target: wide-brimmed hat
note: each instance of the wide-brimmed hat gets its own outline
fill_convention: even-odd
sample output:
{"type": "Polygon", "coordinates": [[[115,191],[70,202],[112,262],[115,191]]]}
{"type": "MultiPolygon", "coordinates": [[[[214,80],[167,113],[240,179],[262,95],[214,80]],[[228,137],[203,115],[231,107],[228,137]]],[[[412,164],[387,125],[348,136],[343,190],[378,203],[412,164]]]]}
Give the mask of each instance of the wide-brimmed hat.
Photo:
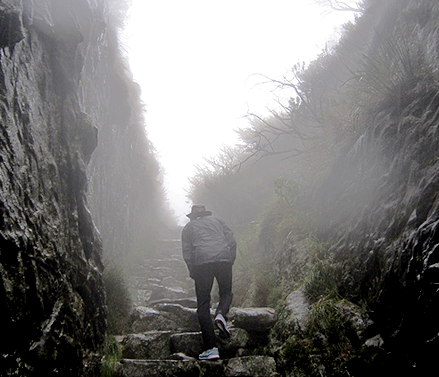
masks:
{"type": "Polygon", "coordinates": [[[187,214],[186,216],[191,219],[199,216],[203,213],[207,212],[204,205],[193,205],[191,209],[191,213],[187,214]]]}

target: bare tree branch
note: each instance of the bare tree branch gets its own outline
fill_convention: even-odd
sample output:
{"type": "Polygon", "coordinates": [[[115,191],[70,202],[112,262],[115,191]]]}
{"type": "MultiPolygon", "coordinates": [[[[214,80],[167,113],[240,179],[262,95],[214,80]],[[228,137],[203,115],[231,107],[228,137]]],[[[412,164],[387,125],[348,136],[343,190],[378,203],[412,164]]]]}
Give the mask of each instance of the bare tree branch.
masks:
{"type": "Polygon", "coordinates": [[[324,8],[328,10],[328,13],[335,11],[364,12],[364,6],[363,1],[359,1],[349,0],[345,1],[341,0],[314,0],[313,3],[324,8]]]}

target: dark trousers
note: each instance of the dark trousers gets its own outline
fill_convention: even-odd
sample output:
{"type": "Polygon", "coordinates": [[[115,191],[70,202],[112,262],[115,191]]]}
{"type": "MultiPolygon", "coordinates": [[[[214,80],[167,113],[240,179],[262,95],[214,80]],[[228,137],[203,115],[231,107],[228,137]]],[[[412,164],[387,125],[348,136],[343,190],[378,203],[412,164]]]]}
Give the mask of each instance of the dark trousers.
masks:
{"type": "Polygon", "coordinates": [[[226,316],[229,310],[233,298],[232,289],[232,263],[220,262],[218,263],[213,263],[196,266],[194,270],[193,277],[195,281],[195,287],[197,298],[197,310],[198,318],[203,338],[205,349],[210,349],[216,346],[216,339],[214,331],[214,325],[210,314],[211,294],[214,278],[217,280],[219,288],[219,304],[217,309],[215,315],[220,314],[226,316]]]}

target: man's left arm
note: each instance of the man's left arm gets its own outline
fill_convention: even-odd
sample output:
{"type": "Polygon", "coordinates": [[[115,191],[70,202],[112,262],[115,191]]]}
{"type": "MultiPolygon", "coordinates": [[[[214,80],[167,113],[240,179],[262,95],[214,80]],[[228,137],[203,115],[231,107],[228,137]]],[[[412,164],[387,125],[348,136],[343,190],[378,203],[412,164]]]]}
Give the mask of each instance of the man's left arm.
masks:
{"type": "Polygon", "coordinates": [[[236,255],[237,245],[235,237],[232,231],[225,223],[226,222],[221,221],[223,229],[224,234],[227,241],[228,246],[230,250],[232,259],[232,265],[236,259],[236,255]]]}

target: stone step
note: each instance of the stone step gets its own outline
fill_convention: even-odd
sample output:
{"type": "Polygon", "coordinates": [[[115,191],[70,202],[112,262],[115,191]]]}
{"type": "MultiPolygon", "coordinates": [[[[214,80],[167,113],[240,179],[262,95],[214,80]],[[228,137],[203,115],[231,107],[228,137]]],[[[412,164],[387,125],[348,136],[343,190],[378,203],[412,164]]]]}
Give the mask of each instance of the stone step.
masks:
{"type": "MultiPolygon", "coordinates": [[[[153,308],[137,307],[132,326],[133,333],[118,338],[122,348],[122,357],[129,359],[166,359],[177,353],[184,354],[189,357],[197,358],[204,349],[197,316],[196,309],[188,308],[175,304],[158,304],[153,308]]],[[[243,356],[260,355],[265,353],[268,342],[268,335],[271,328],[275,323],[276,318],[274,310],[270,308],[231,308],[228,324],[230,331],[230,337],[224,339],[216,328],[215,329],[218,341],[218,346],[223,358],[231,358],[243,356]]],[[[213,319],[214,313],[213,309],[211,313],[213,319]]]]}
{"type": "MultiPolygon", "coordinates": [[[[137,296],[137,300],[131,323],[132,333],[117,338],[122,348],[122,362],[114,363],[115,377],[159,376],[214,376],[223,377],[278,376],[274,358],[264,355],[268,341],[268,333],[276,321],[275,311],[270,308],[231,308],[228,318],[228,323],[231,333],[229,338],[222,338],[216,329],[221,360],[212,361],[199,361],[198,357],[204,350],[196,309],[196,303],[193,280],[189,278],[187,269],[181,255],[179,240],[163,240],[161,244],[164,249],[159,251],[160,258],[146,260],[144,264],[136,266],[131,272],[131,286],[137,296]]],[[[213,318],[215,311],[213,306],[211,313],[213,318]]]]}
{"type": "Polygon", "coordinates": [[[186,266],[180,263],[172,261],[174,262],[167,262],[169,263],[158,264],[154,266],[150,265],[145,265],[130,269],[129,273],[135,280],[152,279],[159,279],[160,282],[163,278],[170,277],[174,277],[175,279],[184,280],[189,276],[188,271],[186,266]],[[172,267],[173,263],[176,266],[172,267]]]}
{"type": "MultiPolygon", "coordinates": [[[[150,331],[146,332],[138,333],[118,337],[118,340],[121,345],[123,358],[132,359],[166,359],[170,357],[174,354],[183,354],[189,357],[197,358],[204,351],[203,347],[202,334],[198,331],[194,332],[174,333],[170,331],[150,331]]],[[[221,353],[222,357],[227,358],[255,355],[262,352],[267,343],[265,339],[258,338],[253,336],[244,329],[234,328],[230,329],[231,334],[229,338],[222,338],[217,330],[218,346],[221,353]]]]}
{"type": "MultiPolygon", "coordinates": [[[[171,301],[165,300],[151,307],[136,306],[134,309],[131,320],[132,326],[132,332],[137,333],[151,331],[161,331],[188,332],[199,331],[197,311],[193,306],[190,308],[171,301]]],[[[269,332],[276,322],[277,318],[274,309],[268,308],[231,308],[228,318],[228,322],[230,327],[245,329],[252,334],[252,337],[257,339],[259,335],[263,336],[269,332]]],[[[213,320],[214,313],[213,308],[211,312],[213,320]]]]}
{"type": "Polygon", "coordinates": [[[247,356],[222,360],[209,361],[189,360],[191,359],[180,360],[138,360],[124,359],[120,362],[113,365],[114,371],[113,377],[154,377],[158,376],[163,377],[179,376],[210,377],[274,377],[279,375],[276,371],[276,366],[274,358],[267,356],[247,356]]]}
{"type": "Polygon", "coordinates": [[[149,307],[157,305],[157,303],[161,302],[166,303],[183,303],[183,305],[189,305],[189,307],[193,307],[193,304],[188,301],[195,295],[194,289],[185,289],[180,287],[176,287],[172,288],[154,284],[151,285],[142,289],[131,289],[131,294],[134,306],[147,306],[149,307]]]}
{"type": "Polygon", "coordinates": [[[151,302],[155,302],[159,300],[172,300],[189,298],[195,296],[195,290],[193,281],[189,276],[186,265],[182,260],[173,258],[167,259],[153,259],[146,261],[144,265],[139,265],[129,271],[129,278],[128,280],[133,302],[137,306],[152,306],[151,302]]]}
{"type": "Polygon", "coordinates": [[[149,259],[145,261],[145,265],[152,268],[163,267],[171,268],[171,269],[184,271],[187,275],[188,271],[186,265],[182,257],[173,256],[171,257],[159,259],[149,259]]]}
{"type": "Polygon", "coordinates": [[[181,305],[164,303],[156,305],[152,308],[141,307],[139,306],[134,309],[132,321],[132,331],[136,333],[158,330],[163,331],[183,332],[192,331],[200,331],[196,309],[192,308],[187,308],[181,305]]]}
{"type": "Polygon", "coordinates": [[[168,298],[151,301],[149,301],[149,305],[152,307],[156,306],[160,304],[177,304],[187,308],[191,308],[196,309],[197,307],[197,301],[195,296],[191,297],[190,297],[179,299],[170,299],[168,298]]]}

